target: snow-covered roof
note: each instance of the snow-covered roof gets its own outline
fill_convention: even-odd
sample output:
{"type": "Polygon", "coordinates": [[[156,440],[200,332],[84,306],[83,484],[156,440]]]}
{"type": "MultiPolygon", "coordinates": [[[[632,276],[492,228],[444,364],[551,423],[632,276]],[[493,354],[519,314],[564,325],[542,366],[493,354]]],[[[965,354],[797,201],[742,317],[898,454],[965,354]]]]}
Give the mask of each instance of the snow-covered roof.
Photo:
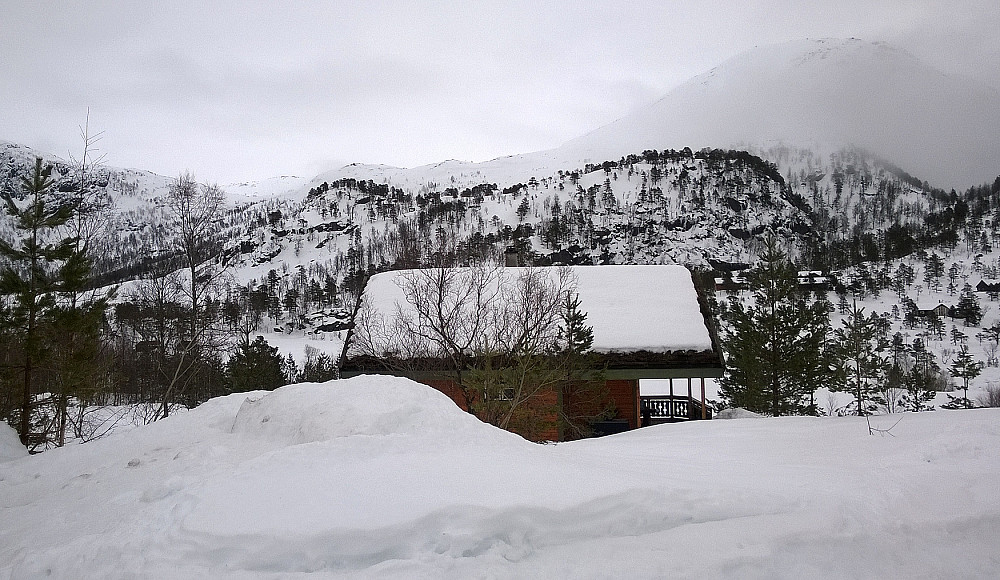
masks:
{"type": "MultiPolygon", "coordinates": [[[[712,351],[712,341],[698,302],[697,295],[690,273],[685,267],[673,265],[608,265],[604,266],[568,266],[574,275],[581,308],[587,315],[586,323],[593,328],[594,340],[593,349],[598,352],[645,352],[712,351]]],[[[410,270],[378,273],[370,278],[365,290],[365,298],[373,308],[384,316],[391,316],[398,307],[412,312],[398,283],[410,270]]],[[[524,268],[504,268],[504,280],[513,283],[524,268]]],[[[556,277],[557,267],[538,268],[556,277]]]]}

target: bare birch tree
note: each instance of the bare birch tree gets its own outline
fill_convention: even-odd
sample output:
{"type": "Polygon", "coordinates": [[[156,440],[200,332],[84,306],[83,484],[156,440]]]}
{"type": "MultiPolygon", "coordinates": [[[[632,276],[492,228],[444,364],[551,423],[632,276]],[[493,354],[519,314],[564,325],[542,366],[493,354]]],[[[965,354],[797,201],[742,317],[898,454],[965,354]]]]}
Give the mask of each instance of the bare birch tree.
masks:
{"type": "Polygon", "coordinates": [[[207,300],[221,296],[231,274],[223,258],[218,225],[224,206],[224,193],[218,186],[198,184],[191,174],[183,174],[172,185],[168,193],[166,207],[173,222],[174,234],[170,242],[170,249],[179,255],[181,270],[165,279],[175,284],[176,296],[183,300],[185,320],[176,344],[165,346],[173,357],[160,359],[164,362],[160,370],[165,380],[165,388],[153,420],[168,416],[171,407],[192,386],[207,352],[220,350],[226,347],[227,337],[218,326],[218,316],[206,310],[207,300]]]}
{"type": "Polygon", "coordinates": [[[485,421],[503,428],[511,428],[520,420],[519,432],[537,430],[536,419],[541,416],[556,417],[538,404],[538,396],[559,388],[568,379],[559,354],[560,327],[565,302],[575,288],[575,278],[569,268],[505,269],[490,264],[463,268],[438,268],[406,271],[395,279],[404,299],[392,313],[381,313],[366,298],[359,309],[354,336],[353,353],[376,358],[398,373],[436,371],[450,375],[461,392],[467,409],[485,421]]]}

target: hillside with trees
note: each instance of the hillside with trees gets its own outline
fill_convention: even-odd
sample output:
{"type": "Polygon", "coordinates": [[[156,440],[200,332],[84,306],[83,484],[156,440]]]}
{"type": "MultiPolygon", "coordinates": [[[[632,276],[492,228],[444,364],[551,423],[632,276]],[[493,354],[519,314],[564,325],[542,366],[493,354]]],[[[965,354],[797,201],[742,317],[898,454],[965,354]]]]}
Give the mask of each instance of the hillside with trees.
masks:
{"type": "MultiPolygon", "coordinates": [[[[269,364],[265,376],[317,380],[334,377],[359,293],[369,275],[385,270],[512,261],[525,265],[682,264],[699,273],[707,290],[713,277],[731,278],[767,258],[772,241],[792,268],[832,274],[828,339],[849,342],[851,331],[837,329],[839,317],[849,315],[852,302],[862,303],[851,324],[892,317],[894,333],[880,335],[880,342],[903,340],[892,356],[893,378],[911,398],[881,405],[881,409],[919,407],[928,389],[905,386],[916,360],[929,382],[940,381],[966,331],[917,314],[916,304],[945,292],[962,322],[983,335],[996,321],[965,286],[998,276],[996,245],[1000,240],[1000,180],[960,192],[943,192],[862,150],[846,149],[823,155],[809,150],[778,145],[766,150],[650,150],[613,160],[548,170],[508,166],[504,181],[490,182],[461,164],[440,164],[406,176],[373,166],[352,166],[318,177],[293,196],[242,198],[186,175],[175,179],[93,165],[88,169],[47,157],[42,166],[52,165],[47,193],[53,200],[77,203],[87,217],[74,223],[100,224],[99,231],[74,236],[69,224],[58,226],[58,235],[83,241],[89,269],[78,289],[53,291],[54,303],[72,302],[81,291],[108,299],[94,315],[94,357],[109,365],[72,396],[84,408],[93,403],[146,404],[143,421],[167,415],[174,406],[190,406],[246,383],[235,364],[269,364]],[[260,334],[267,343],[308,340],[309,352],[285,350],[277,359],[254,339],[260,334]]],[[[63,440],[71,400],[61,386],[32,379],[36,402],[32,415],[42,446],[63,440]]],[[[0,188],[16,207],[26,207],[30,193],[20,180],[31,173],[35,152],[8,144],[3,151],[0,188]]],[[[854,393],[862,410],[882,400],[861,387],[878,381],[861,370],[860,360],[843,354],[839,360],[854,362],[854,374],[833,382],[820,372],[797,388],[816,388],[826,380],[831,388],[854,393]]],[[[8,346],[4,414],[20,424],[23,406],[9,397],[25,384],[15,377],[26,366],[8,346]]],[[[719,307],[723,323],[737,326],[738,303],[719,307]]],[[[814,398],[787,408],[818,413],[824,405],[814,398]]],[[[16,219],[0,221],[5,240],[17,240],[16,219]]],[[[992,360],[989,340],[971,356],[988,366],[992,360]]],[[[77,437],[87,437],[83,419],[77,418],[77,437]]],[[[15,308],[14,294],[8,294],[7,308],[15,308]]],[[[785,413],[772,401],[768,412],[785,413]]]]}

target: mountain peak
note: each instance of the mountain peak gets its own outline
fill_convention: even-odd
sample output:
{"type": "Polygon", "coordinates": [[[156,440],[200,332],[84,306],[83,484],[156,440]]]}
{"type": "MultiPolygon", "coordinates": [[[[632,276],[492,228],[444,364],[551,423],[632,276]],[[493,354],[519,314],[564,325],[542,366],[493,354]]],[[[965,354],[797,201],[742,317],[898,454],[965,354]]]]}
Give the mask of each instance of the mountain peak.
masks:
{"type": "Polygon", "coordinates": [[[906,51],[885,43],[849,39],[805,39],[751,49],[684,83],[651,105],[562,146],[563,156],[601,159],[648,149],[718,147],[730,147],[780,142],[795,144],[821,143],[830,147],[859,146],[877,154],[940,187],[964,187],[994,180],[1000,168],[1000,92],[969,79],[949,76],[925,64],[906,51]]]}

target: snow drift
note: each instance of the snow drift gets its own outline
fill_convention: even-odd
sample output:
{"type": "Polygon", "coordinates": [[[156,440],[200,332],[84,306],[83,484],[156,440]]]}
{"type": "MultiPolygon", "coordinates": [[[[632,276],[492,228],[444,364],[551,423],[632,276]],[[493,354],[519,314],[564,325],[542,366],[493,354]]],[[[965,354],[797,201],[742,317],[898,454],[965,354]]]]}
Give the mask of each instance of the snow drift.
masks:
{"type": "Polygon", "coordinates": [[[469,414],[461,411],[446,395],[403,378],[385,376],[381,377],[358,377],[324,385],[305,383],[287,386],[257,398],[247,398],[237,413],[232,430],[235,434],[249,435],[283,446],[288,446],[352,436],[420,436],[487,437],[497,432],[469,414]]]}
{"type": "MultiPolygon", "coordinates": [[[[475,421],[436,391],[404,379],[359,376],[350,380],[288,386],[276,391],[231,395],[119,436],[0,463],[0,578],[293,578],[305,574],[343,578],[610,578],[993,577],[1000,562],[995,542],[1000,523],[995,484],[1000,472],[1000,412],[992,410],[907,414],[888,437],[869,437],[863,418],[792,418],[663,425],[605,438],[557,445],[537,445],[475,421]]],[[[888,426],[899,417],[874,417],[888,426]]]]}
{"type": "Polygon", "coordinates": [[[21,443],[16,431],[5,422],[0,420],[0,462],[22,457],[28,455],[27,450],[21,443]]]}

